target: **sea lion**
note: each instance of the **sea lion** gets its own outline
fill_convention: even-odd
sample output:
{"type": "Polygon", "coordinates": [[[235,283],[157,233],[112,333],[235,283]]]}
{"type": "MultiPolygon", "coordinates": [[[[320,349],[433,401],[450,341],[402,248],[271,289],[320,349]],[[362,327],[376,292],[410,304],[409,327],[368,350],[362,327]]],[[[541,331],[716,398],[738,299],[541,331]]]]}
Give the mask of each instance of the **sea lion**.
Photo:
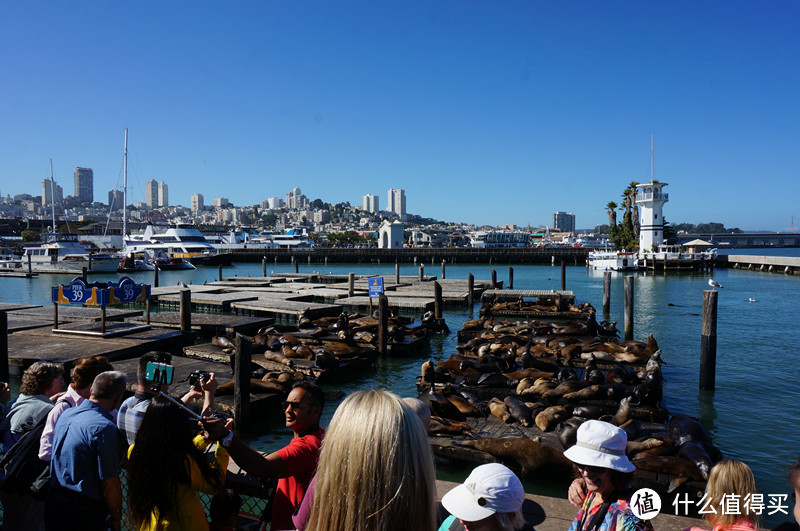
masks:
{"type": "Polygon", "coordinates": [[[211,344],[221,348],[227,352],[229,352],[235,349],[235,343],[225,336],[214,336],[211,340],[211,344]]]}
{"type": "Polygon", "coordinates": [[[421,383],[434,383],[434,366],[433,361],[434,360],[430,359],[422,364],[421,371],[421,383]]]}
{"type": "Polygon", "coordinates": [[[487,417],[490,413],[489,409],[486,403],[482,401],[475,395],[464,390],[457,392],[474,407],[480,412],[482,417],[487,417]]]}
{"type": "Polygon", "coordinates": [[[503,401],[512,417],[524,427],[530,427],[534,424],[531,409],[529,408],[517,398],[510,396],[506,396],[503,401]]]}
{"type": "Polygon", "coordinates": [[[605,388],[600,385],[592,385],[576,391],[565,394],[561,397],[568,401],[579,400],[587,400],[597,398],[601,393],[605,395],[605,388]]]}
{"type": "Polygon", "coordinates": [[[662,446],[665,442],[663,440],[655,438],[649,438],[643,441],[634,441],[628,440],[626,448],[626,455],[631,456],[636,455],[643,451],[648,450],[662,446]]]}
{"type": "Polygon", "coordinates": [[[294,346],[298,345],[302,343],[300,339],[295,336],[291,334],[284,334],[279,337],[279,340],[282,344],[294,346]]]}
{"type": "Polygon", "coordinates": [[[432,415],[462,421],[467,417],[443,395],[435,391],[432,385],[428,390],[420,394],[418,398],[424,402],[431,410],[432,415]]]}
{"type": "Polygon", "coordinates": [[[508,378],[500,373],[484,373],[478,379],[475,385],[489,387],[516,387],[517,382],[508,378]]]}
{"type": "MultiPolygon", "coordinates": [[[[269,381],[265,382],[259,379],[254,379],[250,378],[250,393],[276,393],[286,395],[286,390],[284,386],[278,383],[269,381]]],[[[225,384],[218,386],[215,394],[220,396],[232,394],[234,389],[235,382],[232,380],[225,384]]]]}
{"type": "Polygon", "coordinates": [[[560,422],[569,417],[568,411],[563,406],[552,406],[547,408],[538,414],[535,419],[535,423],[541,431],[546,432],[551,430],[560,422]]]}
{"type": "Polygon", "coordinates": [[[570,367],[562,367],[558,372],[556,378],[559,382],[563,382],[572,380],[579,381],[576,372],[570,367]]]}
{"type": "Polygon", "coordinates": [[[621,426],[630,419],[630,407],[631,397],[626,397],[621,400],[620,401],[618,409],[616,413],[613,418],[612,423],[617,426],[621,426]]]}
{"type": "Polygon", "coordinates": [[[446,397],[448,401],[456,407],[460,412],[466,416],[471,416],[478,417],[482,416],[479,410],[475,407],[468,401],[459,395],[453,394],[446,397]]]}
{"type": "Polygon", "coordinates": [[[488,403],[489,411],[490,409],[491,414],[500,419],[506,423],[513,420],[511,415],[507,407],[504,402],[495,397],[493,397],[488,403]]]}
{"type": "Polygon", "coordinates": [[[553,400],[563,397],[563,395],[577,391],[583,388],[582,384],[576,380],[568,380],[558,385],[557,387],[546,392],[542,396],[546,398],[553,400]]]}
{"type": "Polygon", "coordinates": [[[311,359],[314,357],[314,353],[310,347],[301,344],[295,348],[295,352],[297,356],[306,359],[311,359]]]}
{"type": "Polygon", "coordinates": [[[294,368],[294,363],[288,358],[280,352],[275,352],[269,350],[263,353],[263,355],[267,360],[283,364],[290,368],[294,368]]]}
{"type": "Polygon", "coordinates": [[[666,492],[671,493],[682,484],[689,480],[700,481],[705,479],[695,465],[690,461],[681,457],[671,456],[637,456],[630,461],[639,469],[669,474],[677,477],[671,481],[666,492]]]}
{"type": "Polygon", "coordinates": [[[634,385],[631,390],[631,395],[633,399],[633,403],[638,405],[657,406],[660,404],[663,393],[663,377],[660,368],[656,368],[646,374],[644,379],[641,384],[634,385]]]}
{"type": "Polygon", "coordinates": [[[563,449],[566,450],[576,444],[577,440],[577,431],[579,427],[585,420],[585,419],[573,417],[558,424],[555,429],[563,449]]]}
{"type": "Polygon", "coordinates": [[[561,348],[560,353],[561,357],[564,358],[565,362],[568,362],[574,358],[579,358],[582,351],[581,346],[577,344],[570,344],[572,345],[567,345],[561,348]]]}
{"type": "Polygon", "coordinates": [[[686,415],[675,415],[670,419],[669,426],[669,433],[671,438],[680,449],[688,442],[699,442],[708,455],[708,462],[715,463],[722,459],[722,455],[718,448],[714,445],[709,434],[703,425],[697,420],[686,415]]]}
{"type": "Polygon", "coordinates": [[[499,459],[517,465],[521,470],[521,478],[531,478],[534,474],[551,473],[556,476],[566,476],[572,474],[572,463],[565,457],[562,452],[535,439],[524,437],[513,437],[509,438],[487,438],[464,442],[460,444],[486,452],[499,459]]]}
{"type": "Polygon", "coordinates": [[[315,349],[314,360],[316,366],[321,369],[330,369],[338,367],[340,363],[339,359],[334,356],[331,350],[321,348],[315,349]]]}
{"type": "Polygon", "coordinates": [[[553,378],[555,375],[551,372],[541,371],[536,369],[528,368],[518,370],[516,371],[507,373],[503,373],[505,377],[515,380],[532,379],[530,380],[534,381],[539,378],[553,378]]]}
{"type": "Polygon", "coordinates": [[[429,435],[437,435],[441,434],[450,435],[460,435],[471,431],[470,425],[462,421],[456,421],[436,416],[431,416],[428,431],[429,435]]]}
{"type": "Polygon", "coordinates": [[[558,385],[556,381],[552,379],[540,378],[536,380],[531,388],[531,392],[525,394],[534,394],[542,396],[547,392],[551,390],[556,388],[558,385]]]}
{"type": "Polygon", "coordinates": [[[577,417],[588,419],[597,419],[601,416],[603,411],[600,406],[578,406],[573,409],[573,415],[577,417]]]}

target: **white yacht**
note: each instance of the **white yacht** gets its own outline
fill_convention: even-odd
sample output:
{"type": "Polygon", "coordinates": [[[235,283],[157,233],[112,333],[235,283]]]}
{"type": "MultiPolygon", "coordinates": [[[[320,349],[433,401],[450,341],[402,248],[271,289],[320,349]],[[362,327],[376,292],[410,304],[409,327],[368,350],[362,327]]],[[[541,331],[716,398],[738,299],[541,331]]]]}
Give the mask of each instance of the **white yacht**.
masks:
{"type": "Polygon", "coordinates": [[[107,254],[91,254],[83,244],[79,242],[77,234],[65,233],[42,233],[42,243],[25,244],[21,264],[25,268],[30,261],[32,271],[36,272],[67,273],[74,273],[81,274],[84,266],[90,272],[116,272],[119,259],[107,254]]]}
{"type": "Polygon", "coordinates": [[[182,259],[196,264],[209,265],[215,265],[232,261],[232,255],[220,254],[193,224],[183,223],[177,223],[172,225],[157,228],[152,225],[148,225],[143,234],[126,238],[122,253],[126,256],[144,259],[146,255],[166,256],[170,259],[182,259]]]}
{"type": "Polygon", "coordinates": [[[591,269],[609,271],[619,271],[638,270],[639,268],[636,252],[617,251],[605,250],[603,251],[596,251],[588,253],[587,263],[591,269]]]}

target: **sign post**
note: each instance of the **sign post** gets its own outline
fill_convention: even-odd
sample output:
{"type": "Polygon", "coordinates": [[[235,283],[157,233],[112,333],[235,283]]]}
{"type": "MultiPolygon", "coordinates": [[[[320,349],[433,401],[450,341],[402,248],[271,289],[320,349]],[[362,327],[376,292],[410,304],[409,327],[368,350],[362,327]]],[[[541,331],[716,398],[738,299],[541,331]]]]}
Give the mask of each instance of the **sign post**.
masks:
{"type": "Polygon", "coordinates": [[[384,282],[382,277],[372,277],[368,279],[369,297],[369,311],[372,316],[372,298],[379,298],[384,292],[384,282]]]}

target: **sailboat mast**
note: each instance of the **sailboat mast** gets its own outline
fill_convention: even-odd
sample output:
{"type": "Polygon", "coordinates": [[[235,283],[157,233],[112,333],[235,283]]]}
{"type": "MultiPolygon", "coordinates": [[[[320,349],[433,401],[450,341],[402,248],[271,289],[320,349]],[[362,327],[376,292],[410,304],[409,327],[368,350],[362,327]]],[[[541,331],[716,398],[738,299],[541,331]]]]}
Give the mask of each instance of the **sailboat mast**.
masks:
{"type": "Polygon", "coordinates": [[[127,217],[126,213],[127,203],[127,155],[128,133],[128,129],[125,128],[124,156],[123,179],[123,228],[122,232],[123,240],[123,249],[125,246],[125,240],[127,233],[127,217]]]}
{"type": "Polygon", "coordinates": [[[55,205],[54,185],[53,172],[52,158],[50,158],[50,176],[51,198],[51,202],[52,224],[52,232],[55,233],[56,231],[55,205]]]}
{"type": "Polygon", "coordinates": [[[654,155],[653,138],[653,134],[651,131],[651,181],[649,182],[653,183],[654,171],[654,155]]]}

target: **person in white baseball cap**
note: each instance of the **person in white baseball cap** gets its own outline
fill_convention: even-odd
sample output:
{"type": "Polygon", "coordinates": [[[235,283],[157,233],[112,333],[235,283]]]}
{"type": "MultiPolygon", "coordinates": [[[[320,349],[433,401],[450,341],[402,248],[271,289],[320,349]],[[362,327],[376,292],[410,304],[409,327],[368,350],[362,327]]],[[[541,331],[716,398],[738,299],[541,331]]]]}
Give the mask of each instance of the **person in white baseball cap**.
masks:
{"type": "Polygon", "coordinates": [[[439,528],[439,531],[514,531],[533,528],[526,524],[522,512],[522,507],[525,497],[523,486],[515,474],[504,465],[497,463],[490,463],[476,467],[462,485],[457,486],[443,496],[442,504],[451,514],[439,528]]]}
{"type": "Polygon", "coordinates": [[[565,451],[564,455],[576,465],[584,485],[585,499],[569,530],[574,531],[653,530],[650,522],[637,518],[630,507],[631,488],[630,483],[636,468],[626,456],[627,436],[622,429],[609,423],[597,420],[589,420],[580,425],[577,431],[577,443],[565,451]]]}

